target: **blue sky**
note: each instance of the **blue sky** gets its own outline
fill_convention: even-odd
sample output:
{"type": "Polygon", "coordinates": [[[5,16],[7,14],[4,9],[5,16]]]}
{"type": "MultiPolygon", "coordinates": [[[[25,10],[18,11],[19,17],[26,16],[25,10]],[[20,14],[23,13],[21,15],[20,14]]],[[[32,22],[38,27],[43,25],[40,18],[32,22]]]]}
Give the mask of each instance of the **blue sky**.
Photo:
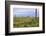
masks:
{"type": "MultiPolygon", "coordinates": [[[[13,16],[21,17],[22,16],[35,16],[35,9],[31,8],[26,9],[28,8],[13,8],[13,16]]],[[[39,16],[38,12],[37,15],[38,16],[39,16]]]]}

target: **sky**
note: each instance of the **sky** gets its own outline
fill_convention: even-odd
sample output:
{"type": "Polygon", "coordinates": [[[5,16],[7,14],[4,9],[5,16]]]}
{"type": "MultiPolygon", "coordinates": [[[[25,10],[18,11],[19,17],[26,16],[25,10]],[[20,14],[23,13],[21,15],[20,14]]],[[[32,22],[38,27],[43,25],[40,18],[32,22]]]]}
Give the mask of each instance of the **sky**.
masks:
{"type": "MultiPolygon", "coordinates": [[[[13,16],[19,17],[26,16],[31,16],[29,17],[35,16],[35,9],[33,8],[13,8],[13,16]]],[[[39,16],[38,12],[37,15],[38,16],[39,16]]]]}

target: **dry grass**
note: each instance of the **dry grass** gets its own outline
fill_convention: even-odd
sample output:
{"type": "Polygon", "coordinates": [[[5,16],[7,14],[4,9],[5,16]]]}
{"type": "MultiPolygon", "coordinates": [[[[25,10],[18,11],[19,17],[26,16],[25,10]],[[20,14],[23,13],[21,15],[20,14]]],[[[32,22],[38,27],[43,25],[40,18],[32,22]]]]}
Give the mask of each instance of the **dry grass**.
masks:
{"type": "Polygon", "coordinates": [[[14,21],[13,19],[14,25],[12,26],[17,27],[38,27],[39,25],[39,18],[38,16],[36,20],[35,17],[14,17],[14,21]]]}

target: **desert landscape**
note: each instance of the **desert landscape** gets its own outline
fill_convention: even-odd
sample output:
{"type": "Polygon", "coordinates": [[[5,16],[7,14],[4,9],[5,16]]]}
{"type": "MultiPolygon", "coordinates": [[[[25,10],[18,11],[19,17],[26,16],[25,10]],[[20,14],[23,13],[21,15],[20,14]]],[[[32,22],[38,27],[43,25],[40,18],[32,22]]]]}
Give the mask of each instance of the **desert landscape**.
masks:
{"type": "Polygon", "coordinates": [[[26,9],[20,8],[16,8],[16,11],[14,8],[14,12],[13,21],[13,26],[14,28],[25,27],[39,27],[39,16],[37,10],[38,9],[26,9]]]}
{"type": "Polygon", "coordinates": [[[13,19],[14,23],[14,27],[38,27],[39,25],[39,18],[38,16],[36,21],[35,17],[14,17],[14,21],[13,19]]]}

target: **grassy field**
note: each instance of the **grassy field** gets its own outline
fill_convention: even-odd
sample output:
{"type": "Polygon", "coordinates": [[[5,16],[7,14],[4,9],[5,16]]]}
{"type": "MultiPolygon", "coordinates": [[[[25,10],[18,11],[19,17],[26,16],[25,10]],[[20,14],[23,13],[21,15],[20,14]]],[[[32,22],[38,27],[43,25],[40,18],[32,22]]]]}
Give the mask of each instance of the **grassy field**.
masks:
{"type": "Polygon", "coordinates": [[[13,20],[14,18],[13,23],[14,28],[25,27],[38,27],[39,25],[39,17],[34,18],[36,17],[14,17],[13,20]]]}

